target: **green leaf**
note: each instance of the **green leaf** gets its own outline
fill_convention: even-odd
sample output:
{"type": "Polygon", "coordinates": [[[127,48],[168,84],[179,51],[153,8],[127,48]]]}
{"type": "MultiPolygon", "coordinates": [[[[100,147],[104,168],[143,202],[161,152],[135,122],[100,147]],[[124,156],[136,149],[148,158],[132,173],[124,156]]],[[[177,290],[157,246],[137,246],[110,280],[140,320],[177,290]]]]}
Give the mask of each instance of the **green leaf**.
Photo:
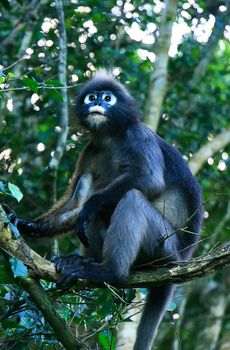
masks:
{"type": "MultiPolygon", "coordinates": [[[[0,214],[0,221],[4,223],[4,224],[8,224],[10,222],[8,218],[5,216],[1,216],[0,214]]],[[[2,212],[2,211],[1,210],[1,212],[2,212]]]]}
{"type": "Polygon", "coordinates": [[[6,10],[10,10],[10,6],[8,0],[1,0],[2,5],[4,6],[6,10]]]}
{"type": "Polygon", "coordinates": [[[27,87],[34,92],[37,92],[38,90],[39,85],[38,82],[33,79],[32,79],[25,77],[22,80],[23,84],[27,87]]]}
{"type": "Polygon", "coordinates": [[[47,86],[62,87],[64,85],[62,84],[57,80],[46,80],[45,83],[46,87],[47,86]]]}
{"type": "Polygon", "coordinates": [[[21,191],[18,186],[15,185],[9,182],[8,185],[8,187],[10,191],[12,196],[19,202],[20,202],[23,197],[23,195],[21,191]]]}
{"type": "Polygon", "coordinates": [[[11,284],[16,282],[14,280],[7,270],[5,265],[0,265],[0,284],[11,284]]]}
{"type": "Polygon", "coordinates": [[[170,301],[167,306],[167,311],[173,312],[176,308],[177,306],[174,302],[170,301]]]}
{"type": "Polygon", "coordinates": [[[0,191],[4,193],[6,193],[6,190],[4,185],[2,181],[0,181],[0,191]]]}
{"type": "Polygon", "coordinates": [[[99,333],[99,341],[101,346],[102,344],[102,348],[104,349],[108,349],[115,350],[115,338],[111,336],[110,332],[103,332],[99,333]]]}
{"type": "Polygon", "coordinates": [[[109,340],[108,342],[108,337],[102,333],[99,333],[99,338],[100,346],[101,344],[104,349],[109,349],[110,347],[109,340]]]}
{"type": "Polygon", "coordinates": [[[126,299],[128,303],[131,303],[134,299],[136,295],[136,289],[128,289],[126,293],[126,299]]]}
{"type": "Polygon", "coordinates": [[[0,83],[4,83],[5,81],[5,77],[4,76],[0,76],[0,83]]]}
{"type": "Polygon", "coordinates": [[[53,89],[48,89],[48,91],[47,89],[48,93],[52,98],[61,102],[63,102],[63,99],[61,93],[60,94],[57,90],[53,89]]]}
{"type": "MultiPolygon", "coordinates": [[[[26,328],[24,327],[20,324],[19,323],[17,320],[18,319],[6,319],[2,321],[2,325],[4,330],[9,330],[9,329],[13,330],[14,328],[14,330],[18,329],[22,329],[26,328]]],[[[21,349],[21,348],[17,346],[17,350],[21,349]]]]}
{"type": "Polygon", "coordinates": [[[11,72],[8,72],[7,77],[10,78],[14,78],[15,76],[15,74],[11,72]]]}
{"type": "Polygon", "coordinates": [[[22,261],[14,257],[10,258],[11,267],[13,274],[15,278],[18,277],[27,277],[28,275],[28,270],[27,268],[22,261]]]}

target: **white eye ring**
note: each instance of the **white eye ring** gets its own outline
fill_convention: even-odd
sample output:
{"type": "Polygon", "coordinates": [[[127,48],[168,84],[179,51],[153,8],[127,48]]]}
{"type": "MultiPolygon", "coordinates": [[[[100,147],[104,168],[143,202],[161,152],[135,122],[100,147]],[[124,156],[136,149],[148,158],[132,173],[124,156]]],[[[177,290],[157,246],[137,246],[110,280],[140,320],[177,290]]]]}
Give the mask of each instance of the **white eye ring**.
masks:
{"type": "Polygon", "coordinates": [[[86,95],[84,99],[84,103],[86,104],[90,104],[91,103],[97,99],[97,94],[95,93],[90,93],[86,95]]]}
{"type": "Polygon", "coordinates": [[[116,97],[113,93],[109,92],[105,92],[104,94],[103,92],[102,98],[106,103],[112,106],[113,105],[117,102],[117,98],[116,97]]]}

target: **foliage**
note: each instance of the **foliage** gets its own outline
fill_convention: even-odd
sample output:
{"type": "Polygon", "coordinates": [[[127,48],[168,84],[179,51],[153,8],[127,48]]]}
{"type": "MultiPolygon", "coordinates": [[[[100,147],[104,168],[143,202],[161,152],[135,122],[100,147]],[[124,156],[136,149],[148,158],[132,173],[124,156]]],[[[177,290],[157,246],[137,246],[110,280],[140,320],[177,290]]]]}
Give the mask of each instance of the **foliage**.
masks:
{"type": "MultiPolygon", "coordinates": [[[[49,208],[52,204],[64,191],[79,155],[87,140],[76,127],[74,121],[74,99],[79,87],[98,67],[104,66],[112,69],[138,100],[141,110],[144,110],[149,83],[149,75],[154,67],[155,49],[162,6],[162,2],[156,0],[152,2],[141,1],[63,1],[68,44],[68,89],[69,103],[72,120],[65,154],[56,174],[50,170],[48,165],[56,146],[57,138],[61,130],[59,113],[62,97],[60,92],[63,87],[58,80],[58,40],[57,13],[53,2],[41,1],[32,9],[28,9],[28,3],[14,0],[10,1],[4,0],[1,11],[2,57],[0,69],[0,103],[1,107],[0,124],[1,131],[0,148],[0,199],[14,208],[19,215],[34,218],[49,208]]],[[[229,68],[230,50],[230,30],[229,25],[210,58],[205,74],[194,88],[190,83],[195,69],[204,55],[207,43],[212,27],[211,23],[219,13],[218,8],[210,7],[203,1],[190,2],[180,0],[178,7],[178,17],[172,42],[174,49],[169,65],[168,88],[158,133],[169,142],[176,145],[187,160],[205,143],[230,126],[230,72],[229,68]],[[184,31],[179,42],[177,36],[184,31]]],[[[124,310],[133,306],[135,291],[101,290],[59,293],[52,285],[43,281],[42,285],[74,332],[79,324],[82,338],[90,336],[87,342],[91,349],[96,337],[101,349],[115,349],[117,324],[127,318],[124,310]]],[[[17,276],[25,274],[24,268],[13,261],[16,271],[13,276],[4,251],[0,263],[0,349],[62,349],[48,323],[18,283],[17,276]]],[[[229,201],[229,145],[210,158],[198,175],[204,193],[206,216],[204,227],[204,243],[199,247],[200,252],[210,249],[215,242],[206,239],[215,232],[219,223],[226,217],[226,211],[229,201]]],[[[189,307],[184,316],[184,326],[180,336],[188,350],[196,349],[196,340],[193,336],[205,322],[201,319],[204,305],[193,296],[189,300],[189,307]]],[[[173,315],[179,311],[171,304],[156,347],[160,350],[170,348],[176,332],[173,315]]],[[[60,239],[60,251],[65,254],[78,250],[78,243],[75,236],[60,239]]],[[[229,238],[230,224],[229,217],[215,237],[216,242],[223,242],[229,238]]],[[[49,257],[53,253],[50,241],[36,244],[36,249],[49,257]]],[[[180,306],[182,295],[178,295],[174,302],[180,306]]],[[[214,277],[215,287],[220,285],[219,279],[214,277]]],[[[230,324],[227,318],[223,326],[228,328],[230,324]]]]}

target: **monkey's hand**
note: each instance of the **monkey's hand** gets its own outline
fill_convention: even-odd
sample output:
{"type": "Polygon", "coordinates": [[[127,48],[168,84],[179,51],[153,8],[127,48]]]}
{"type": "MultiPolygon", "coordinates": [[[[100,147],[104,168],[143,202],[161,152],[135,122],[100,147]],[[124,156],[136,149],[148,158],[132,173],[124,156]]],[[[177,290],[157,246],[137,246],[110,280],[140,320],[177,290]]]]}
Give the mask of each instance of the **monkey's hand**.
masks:
{"type": "Polygon", "coordinates": [[[37,223],[36,223],[32,221],[28,221],[19,217],[17,217],[14,211],[9,208],[6,204],[2,204],[2,206],[7,215],[8,218],[11,223],[12,224],[17,227],[20,233],[26,235],[30,237],[35,238],[40,236],[40,233],[37,226],[37,223]]]}
{"type": "Polygon", "coordinates": [[[100,284],[105,281],[111,281],[115,280],[111,272],[99,263],[95,262],[93,258],[84,258],[77,255],[73,255],[68,257],[53,257],[52,260],[55,264],[56,269],[58,273],[61,273],[61,275],[57,282],[56,281],[58,287],[65,289],[69,288],[75,284],[79,279],[88,279],[100,283],[100,284]]]}

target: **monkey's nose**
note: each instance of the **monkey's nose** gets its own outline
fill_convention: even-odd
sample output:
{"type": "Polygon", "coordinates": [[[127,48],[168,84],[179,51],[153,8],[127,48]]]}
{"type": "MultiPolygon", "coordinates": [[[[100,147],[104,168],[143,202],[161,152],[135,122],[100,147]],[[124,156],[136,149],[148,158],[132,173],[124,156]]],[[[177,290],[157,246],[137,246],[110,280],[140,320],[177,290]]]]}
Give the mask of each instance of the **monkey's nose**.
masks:
{"type": "Polygon", "coordinates": [[[101,102],[97,100],[94,102],[94,106],[101,106],[101,102]]]}

